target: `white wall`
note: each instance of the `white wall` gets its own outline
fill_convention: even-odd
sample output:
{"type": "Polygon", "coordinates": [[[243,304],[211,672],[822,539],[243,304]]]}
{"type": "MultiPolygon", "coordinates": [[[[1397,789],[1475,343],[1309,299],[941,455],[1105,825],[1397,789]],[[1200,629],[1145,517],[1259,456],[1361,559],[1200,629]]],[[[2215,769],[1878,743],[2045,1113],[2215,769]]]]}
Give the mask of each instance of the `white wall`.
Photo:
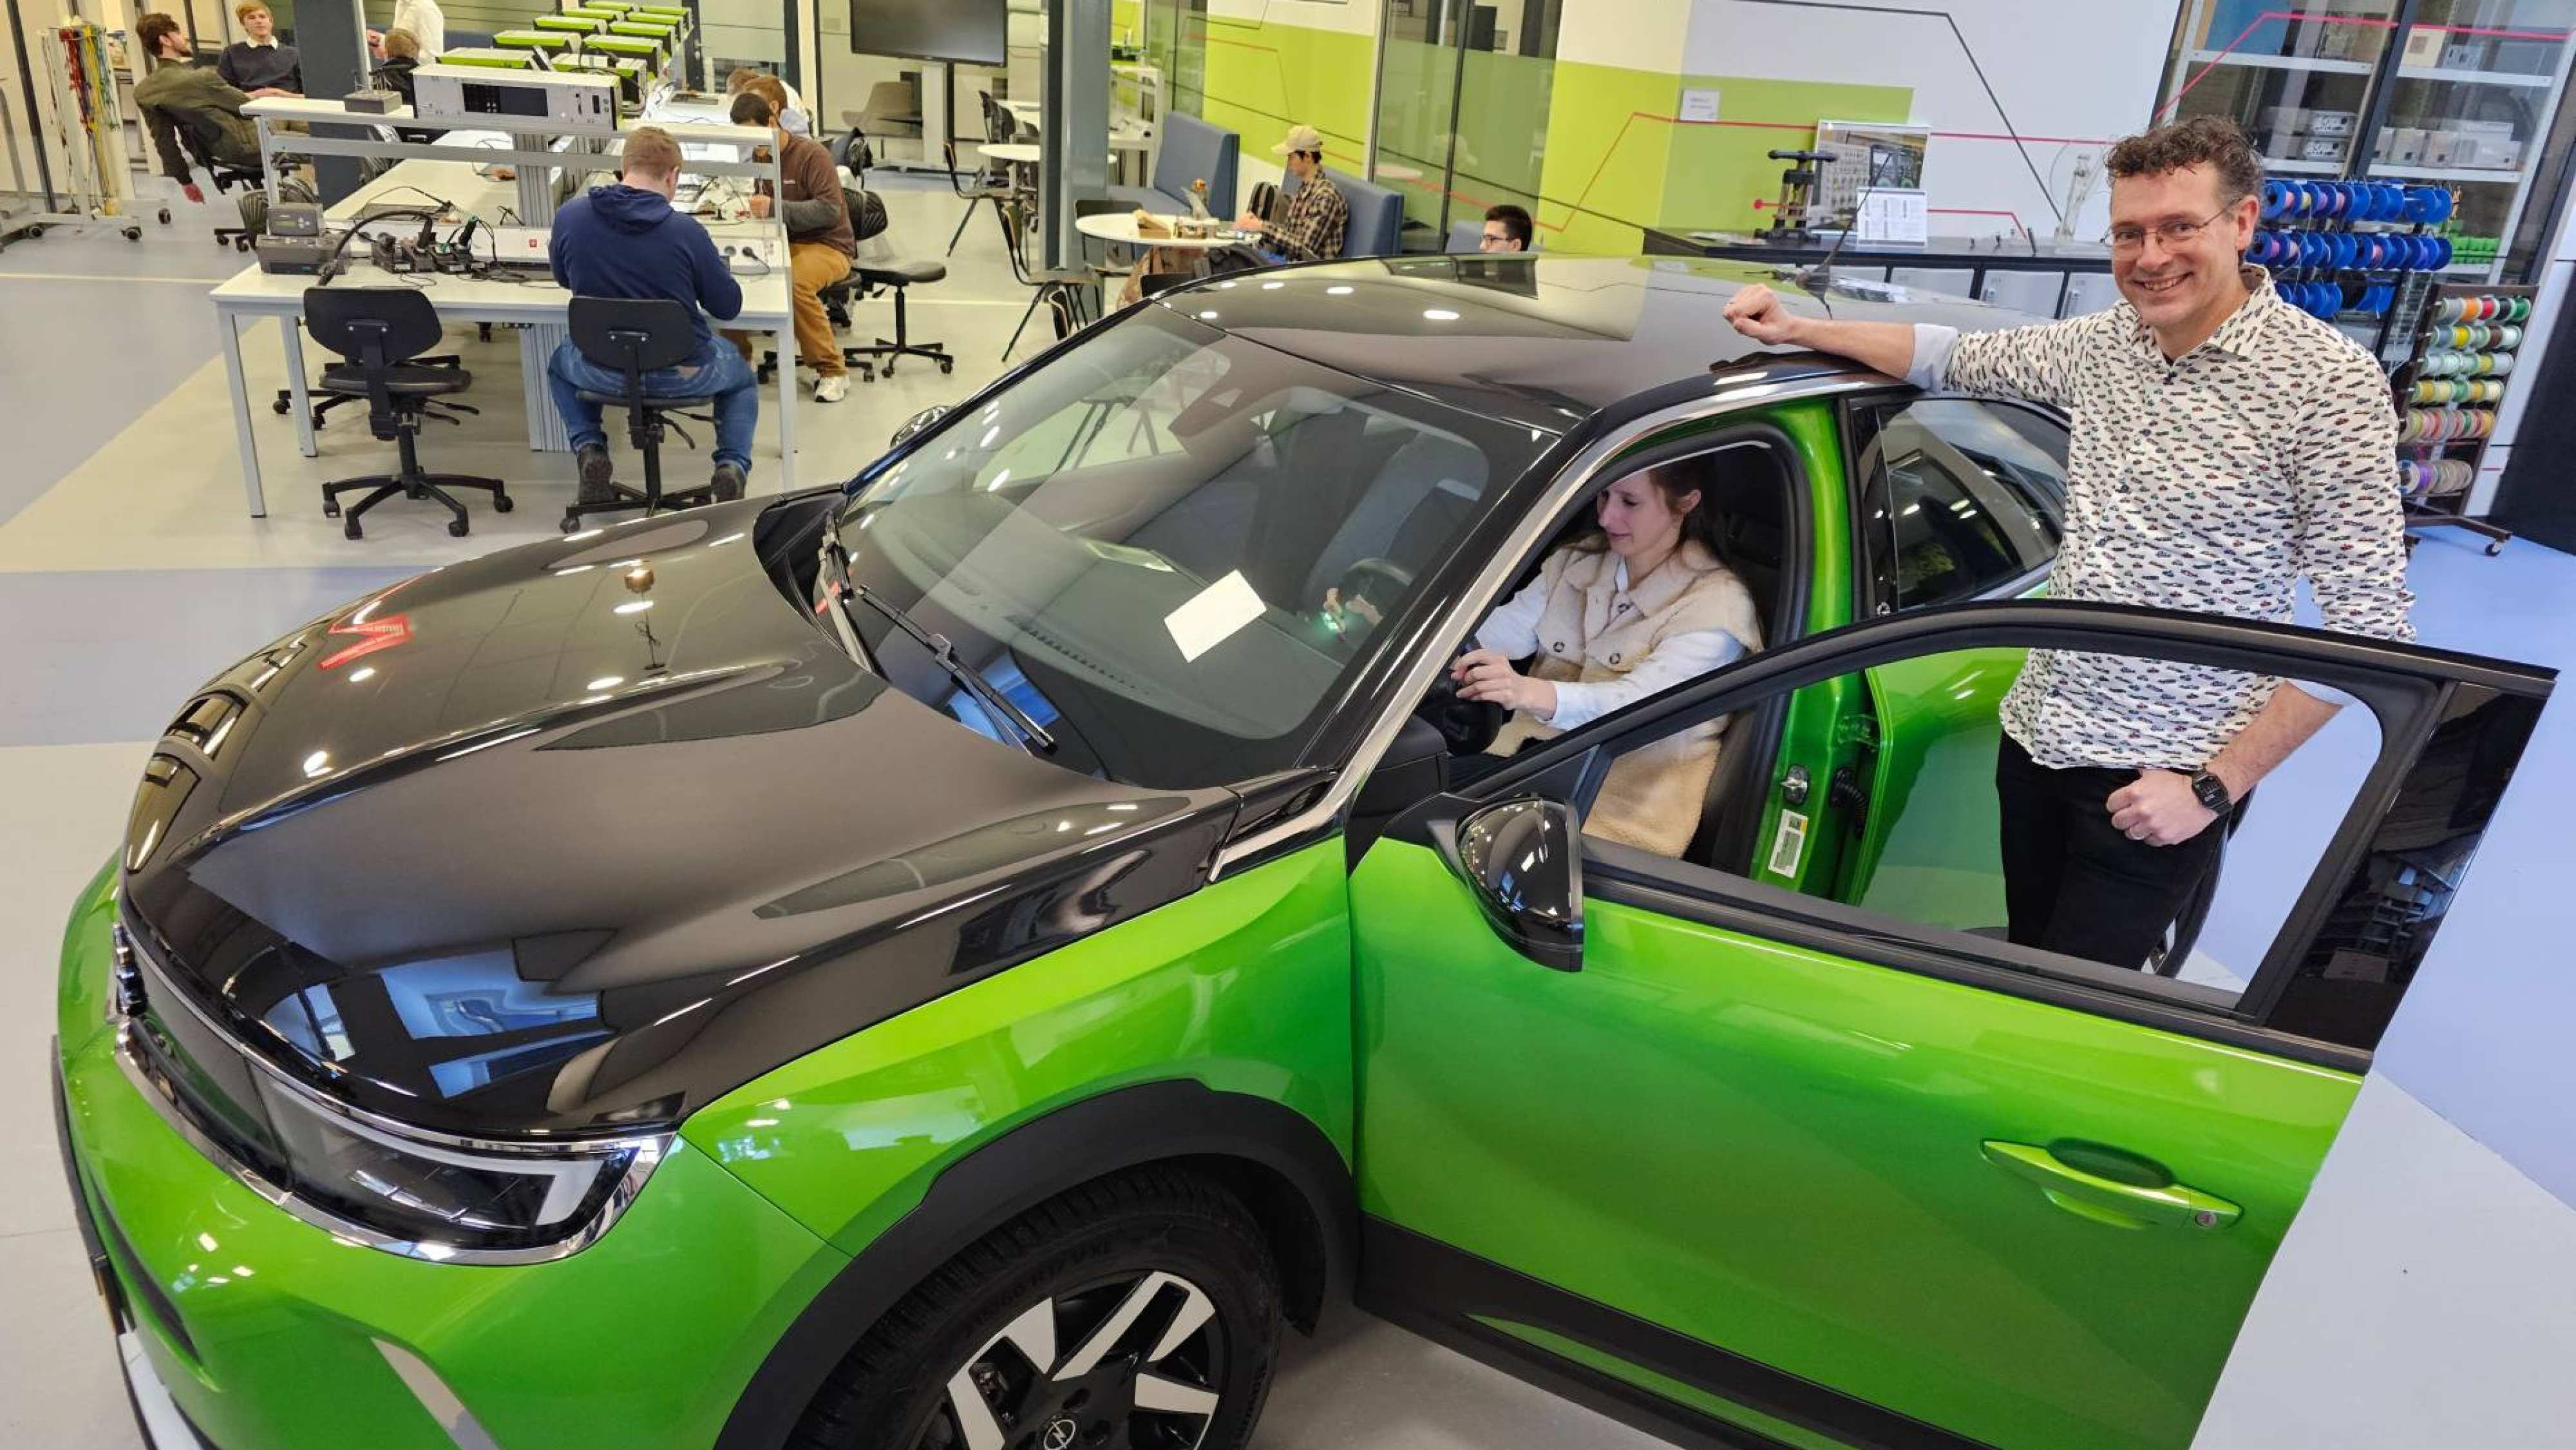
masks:
{"type": "MultiPolygon", "coordinates": [[[[2047,195],[2062,197],[2079,151],[2099,155],[2103,144],[2149,124],[2176,17],[2172,4],[2115,4],[2100,0],[1950,0],[1942,7],[1958,26],[1958,38],[1937,14],[1837,10],[1731,0],[1694,0],[1684,51],[1683,72],[1910,87],[1915,95],[1911,120],[1943,131],[1996,137],[2017,129],[2049,187],[2044,193],[2010,141],[1937,135],[1927,161],[1927,188],[1933,207],[2008,211],[2042,234],[2055,226],[2047,195]],[[1971,50],[2010,118],[2009,128],[1986,94],[1969,59],[1971,50]]],[[[1975,236],[2008,230],[2009,218],[1936,213],[1935,232],[1975,236]]],[[[2107,189],[2097,185],[2075,228],[2078,238],[2096,238],[2107,229],[2107,189]]]]}

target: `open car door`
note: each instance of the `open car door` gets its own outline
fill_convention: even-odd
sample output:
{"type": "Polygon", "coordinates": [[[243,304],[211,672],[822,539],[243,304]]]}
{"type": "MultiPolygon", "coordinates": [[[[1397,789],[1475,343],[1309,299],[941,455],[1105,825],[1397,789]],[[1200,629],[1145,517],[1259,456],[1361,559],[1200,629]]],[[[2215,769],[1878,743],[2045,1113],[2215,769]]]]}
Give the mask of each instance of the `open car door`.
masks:
{"type": "MultiPolygon", "coordinates": [[[[2551,687],[2549,671],[2303,630],[2094,604],[2013,602],[1938,606],[1799,641],[1602,719],[1398,817],[1356,868],[1350,901],[1358,972],[1363,1302],[1381,1313],[1669,1434],[1754,1444],[2177,1450],[2189,1443],[2251,1298],[2337,1132],[2382,1031],[2413,981],[2551,687]],[[2277,926],[2238,953],[2234,984],[2184,980],[2023,948],[1941,919],[1912,919],[1582,837],[1581,815],[1613,758],[1674,732],[1839,676],[2027,647],[2075,650],[2289,678],[2351,697],[2377,735],[2353,754],[2350,806],[2318,823],[2315,868],[2266,896],[2289,899],[2277,926]]],[[[1959,870],[1989,869],[1993,842],[1958,837],[1959,870]]]]}

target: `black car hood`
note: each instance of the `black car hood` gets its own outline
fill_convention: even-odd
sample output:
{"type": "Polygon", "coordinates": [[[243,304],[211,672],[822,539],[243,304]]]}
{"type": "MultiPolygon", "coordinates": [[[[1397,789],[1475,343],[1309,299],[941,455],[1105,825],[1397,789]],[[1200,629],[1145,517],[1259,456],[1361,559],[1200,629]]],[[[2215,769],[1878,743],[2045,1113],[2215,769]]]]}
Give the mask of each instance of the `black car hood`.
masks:
{"type": "Polygon", "coordinates": [[[751,547],[760,506],[741,503],[518,549],[422,575],[286,638],[221,676],[185,710],[155,755],[128,828],[125,913],[164,990],[179,990],[261,1055],[358,1107],[440,1131],[485,1135],[589,1133],[667,1122],[803,1052],[1192,889],[1236,808],[1229,791],[1148,792],[1083,776],[988,739],[860,670],[780,592],[751,547]]]}

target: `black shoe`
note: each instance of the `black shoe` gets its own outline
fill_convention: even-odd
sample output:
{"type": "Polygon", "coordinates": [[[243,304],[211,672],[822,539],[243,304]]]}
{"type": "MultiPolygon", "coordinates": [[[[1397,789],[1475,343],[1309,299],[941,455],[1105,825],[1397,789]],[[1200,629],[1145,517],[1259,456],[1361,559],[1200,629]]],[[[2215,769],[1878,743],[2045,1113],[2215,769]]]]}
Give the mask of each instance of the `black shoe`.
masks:
{"type": "Polygon", "coordinates": [[[719,503],[735,501],[743,496],[746,484],[745,474],[741,469],[730,463],[718,463],[711,473],[710,488],[714,501],[719,503]]]}
{"type": "Polygon", "coordinates": [[[578,501],[585,505],[608,504],[616,501],[617,495],[612,485],[613,472],[611,460],[604,446],[588,445],[576,450],[579,479],[578,501]]]}

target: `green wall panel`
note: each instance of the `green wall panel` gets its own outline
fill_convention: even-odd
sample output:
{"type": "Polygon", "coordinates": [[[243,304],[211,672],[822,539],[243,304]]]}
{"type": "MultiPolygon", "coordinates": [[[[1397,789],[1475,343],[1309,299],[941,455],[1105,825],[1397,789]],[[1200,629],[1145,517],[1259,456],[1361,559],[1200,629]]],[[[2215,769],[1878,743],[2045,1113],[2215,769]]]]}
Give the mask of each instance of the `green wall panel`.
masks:
{"type": "Polygon", "coordinates": [[[1560,60],[1554,64],[1554,91],[1550,98],[1541,204],[1535,213],[1544,246],[1555,251],[1632,255],[1641,249],[1639,227],[1659,220],[1674,126],[1666,119],[1674,114],[1680,80],[1673,74],[1560,60]]]}
{"type": "Polygon", "coordinates": [[[1749,229],[1769,224],[1771,212],[1753,208],[1753,200],[1776,200],[1784,162],[1767,158],[1769,149],[1810,146],[1813,124],[1820,119],[1905,121],[1911,112],[1911,88],[1841,84],[1731,76],[1686,76],[1678,85],[1720,91],[1720,121],[1753,124],[1674,124],[1661,210],[1641,220],[1704,228],[1749,229]]]}
{"type": "Polygon", "coordinates": [[[1274,23],[1244,22],[1209,17],[1206,34],[1204,95],[1196,109],[1205,121],[1238,132],[1244,157],[1276,164],[1269,150],[1293,123],[1313,124],[1325,136],[1327,165],[1356,174],[1364,169],[1375,36],[1274,23]]]}

